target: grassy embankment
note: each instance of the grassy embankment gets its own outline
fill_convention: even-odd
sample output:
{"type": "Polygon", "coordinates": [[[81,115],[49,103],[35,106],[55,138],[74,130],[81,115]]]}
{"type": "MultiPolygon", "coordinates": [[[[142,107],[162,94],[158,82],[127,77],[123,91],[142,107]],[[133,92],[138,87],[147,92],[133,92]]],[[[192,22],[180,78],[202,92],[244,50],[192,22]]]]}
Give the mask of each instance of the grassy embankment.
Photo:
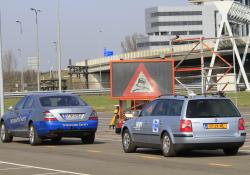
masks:
{"type": "MultiPolygon", "coordinates": [[[[81,96],[81,98],[95,109],[98,111],[112,111],[114,109],[114,105],[119,103],[118,102],[117,100],[112,100],[110,96],[106,95],[100,95],[102,96],[96,95],[84,95],[86,96],[81,96]]],[[[9,99],[5,99],[5,109],[6,111],[9,107],[10,106],[14,106],[20,98],[7,98],[9,99]]]]}
{"type": "MultiPolygon", "coordinates": [[[[81,98],[98,111],[111,111],[114,109],[114,105],[119,103],[117,102],[119,101],[111,99],[111,97],[107,95],[97,96],[99,95],[84,95],[86,96],[81,96],[81,98]]],[[[236,103],[237,100],[237,106],[242,107],[250,106],[250,92],[240,92],[236,94],[234,93],[227,93],[226,96],[230,97],[236,103]]],[[[5,99],[5,109],[8,109],[9,106],[14,106],[19,99],[20,98],[8,98],[10,99],[5,99]]]]}

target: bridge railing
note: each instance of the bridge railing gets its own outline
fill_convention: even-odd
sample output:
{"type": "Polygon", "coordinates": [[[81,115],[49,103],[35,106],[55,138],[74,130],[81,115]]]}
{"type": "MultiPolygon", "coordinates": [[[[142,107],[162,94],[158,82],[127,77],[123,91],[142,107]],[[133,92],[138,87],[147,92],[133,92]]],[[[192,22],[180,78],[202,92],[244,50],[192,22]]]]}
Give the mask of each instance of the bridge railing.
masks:
{"type": "MultiPolygon", "coordinates": [[[[122,60],[120,59],[126,60],[146,58],[158,58],[163,54],[167,57],[171,56],[170,55],[170,47],[163,47],[165,48],[146,50],[138,51],[134,52],[130,52],[122,54],[118,54],[113,56],[107,57],[102,57],[94,59],[88,59],[87,58],[87,63],[90,69],[101,65],[105,65],[109,64],[109,61],[114,60],[122,60]]],[[[195,43],[186,43],[188,44],[175,45],[173,44],[172,48],[172,52],[177,55],[183,53],[185,53],[191,50],[197,44],[195,43]]],[[[249,39],[246,35],[245,37],[235,37],[235,41],[237,42],[237,45],[242,45],[246,43],[249,39]]],[[[204,43],[210,47],[210,48],[214,48],[215,44],[215,38],[206,38],[208,39],[204,39],[204,43]]],[[[228,42],[230,38],[225,37],[224,42],[220,42],[220,47],[232,47],[230,46],[232,45],[228,46],[228,42]]],[[[86,62],[84,61],[76,63],[77,66],[86,66],[86,62]]],[[[193,51],[197,51],[200,49],[198,48],[197,48],[193,51]]]]}

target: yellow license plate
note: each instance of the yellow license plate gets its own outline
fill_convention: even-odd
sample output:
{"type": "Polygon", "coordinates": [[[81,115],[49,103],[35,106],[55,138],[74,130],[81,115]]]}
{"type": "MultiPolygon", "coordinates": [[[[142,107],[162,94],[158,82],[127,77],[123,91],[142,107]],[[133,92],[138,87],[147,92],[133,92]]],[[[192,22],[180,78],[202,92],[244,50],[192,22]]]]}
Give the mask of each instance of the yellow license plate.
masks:
{"type": "Polygon", "coordinates": [[[207,127],[205,128],[210,129],[227,129],[228,128],[228,124],[224,123],[219,123],[221,124],[207,124],[207,127]]]}

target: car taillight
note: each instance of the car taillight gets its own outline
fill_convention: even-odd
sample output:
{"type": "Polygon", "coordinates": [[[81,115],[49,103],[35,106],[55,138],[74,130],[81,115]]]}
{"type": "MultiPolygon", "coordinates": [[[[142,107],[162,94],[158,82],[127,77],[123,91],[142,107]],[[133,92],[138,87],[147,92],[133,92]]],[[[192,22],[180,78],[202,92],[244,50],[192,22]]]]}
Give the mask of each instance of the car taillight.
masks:
{"type": "Polygon", "coordinates": [[[244,127],[245,122],[243,118],[242,118],[240,119],[239,120],[239,128],[238,126],[239,130],[245,130],[245,125],[244,127]]]}
{"type": "Polygon", "coordinates": [[[193,131],[192,128],[192,124],[191,120],[180,120],[180,132],[192,132],[193,131]]]}
{"type": "Polygon", "coordinates": [[[43,112],[44,116],[44,121],[57,121],[56,117],[52,116],[54,115],[52,114],[48,111],[44,111],[46,112],[43,112]]]}
{"type": "Polygon", "coordinates": [[[98,120],[97,112],[94,110],[93,110],[89,118],[89,120],[98,120]]]}

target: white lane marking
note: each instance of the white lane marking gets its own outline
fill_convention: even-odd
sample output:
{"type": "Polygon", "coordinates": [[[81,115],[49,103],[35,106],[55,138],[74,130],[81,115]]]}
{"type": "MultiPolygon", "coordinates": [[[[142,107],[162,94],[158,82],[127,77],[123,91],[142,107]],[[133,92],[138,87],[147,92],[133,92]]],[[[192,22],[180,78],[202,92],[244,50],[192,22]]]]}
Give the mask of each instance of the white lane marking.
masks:
{"type": "Polygon", "coordinates": [[[86,150],[87,152],[94,153],[101,153],[103,151],[95,150],[86,150]]]}
{"type": "Polygon", "coordinates": [[[112,118],[97,118],[100,120],[110,120],[110,122],[112,118]]]}
{"type": "Polygon", "coordinates": [[[54,173],[49,173],[37,174],[32,174],[35,175],[49,175],[58,174],[62,174],[62,172],[56,172],[54,173]]]}
{"type": "Polygon", "coordinates": [[[109,136],[111,137],[107,136],[103,136],[97,135],[97,138],[101,138],[114,139],[121,139],[121,137],[109,136]]]}
{"type": "Polygon", "coordinates": [[[121,140],[117,140],[104,138],[95,138],[98,140],[108,141],[121,142],[121,140]]]}
{"type": "Polygon", "coordinates": [[[99,134],[95,135],[100,138],[102,137],[103,138],[114,138],[118,139],[122,137],[121,136],[111,135],[107,135],[108,133],[104,135],[99,134]]]}
{"type": "Polygon", "coordinates": [[[61,170],[54,169],[41,167],[27,165],[14,163],[10,162],[0,161],[0,163],[11,165],[19,166],[29,168],[39,169],[42,170],[53,171],[67,174],[82,175],[89,175],[91,174],[79,173],[73,172],[61,170]]]}
{"type": "Polygon", "coordinates": [[[31,168],[29,167],[20,167],[16,168],[6,168],[0,169],[0,171],[13,170],[20,169],[31,168]]]}
{"type": "Polygon", "coordinates": [[[212,163],[207,164],[211,166],[225,167],[231,167],[233,166],[228,164],[224,164],[212,163]]]}
{"type": "Polygon", "coordinates": [[[245,145],[241,148],[250,148],[250,145],[245,145]]]}
{"type": "Polygon", "coordinates": [[[246,152],[250,153],[250,150],[240,149],[240,152],[246,152]]]}
{"type": "Polygon", "coordinates": [[[141,158],[155,160],[160,160],[162,158],[151,156],[140,156],[141,158]]]}

